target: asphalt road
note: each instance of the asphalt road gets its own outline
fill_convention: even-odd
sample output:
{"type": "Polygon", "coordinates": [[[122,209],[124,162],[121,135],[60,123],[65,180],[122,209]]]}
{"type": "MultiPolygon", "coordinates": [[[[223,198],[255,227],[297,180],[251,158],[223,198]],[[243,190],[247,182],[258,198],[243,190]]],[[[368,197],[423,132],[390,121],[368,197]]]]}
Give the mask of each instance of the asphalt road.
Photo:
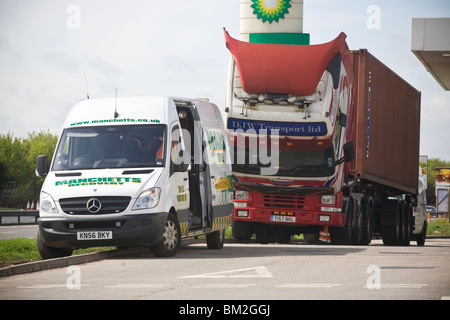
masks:
{"type": "Polygon", "coordinates": [[[21,238],[36,238],[38,230],[38,225],[36,224],[32,224],[34,225],[0,225],[0,240],[6,239],[21,238]]]}
{"type": "Polygon", "coordinates": [[[427,239],[426,246],[391,247],[383,246],[380,240],[375,240],[370,246],[344,246],[310,245],[300,242],[288,245],[272,245],[226,243],[222,250],[208,250],[204,243],[185,244],[174,258],[166,259],[154,257],[145,251],[140,254],[45,271],[8,277],[0,279],[0,300],[13,299],[102,299],[203,300],[217,299],[225,302],[231,300],[286,300],[317,299],[428,299],[443,300],[450,299],[450,239],[427,239]]]}

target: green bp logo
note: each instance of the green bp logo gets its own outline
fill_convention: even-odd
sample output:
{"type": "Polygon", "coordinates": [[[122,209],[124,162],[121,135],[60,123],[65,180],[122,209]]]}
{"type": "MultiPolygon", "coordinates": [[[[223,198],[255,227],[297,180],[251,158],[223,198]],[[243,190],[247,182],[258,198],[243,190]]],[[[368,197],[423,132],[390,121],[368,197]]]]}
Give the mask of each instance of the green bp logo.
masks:
{"type": "Polygon", "coordinates": [[[284,15],[289,13],[288,9],[291,7],[290,2],[292,0],[252,0],[253,4],[250,6],[254,9],[253,13],[256,14],[258,19],[262,19],[263,22],[268,21],[270,24],[274,21],[278,22],[280,19],[284,19],[284,15]]]}

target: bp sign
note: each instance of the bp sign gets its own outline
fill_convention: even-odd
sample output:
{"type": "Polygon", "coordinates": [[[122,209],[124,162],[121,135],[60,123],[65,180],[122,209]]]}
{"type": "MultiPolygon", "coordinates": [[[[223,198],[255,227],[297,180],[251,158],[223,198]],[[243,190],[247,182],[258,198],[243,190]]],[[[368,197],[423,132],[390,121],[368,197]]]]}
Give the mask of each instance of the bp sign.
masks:
{"type": "Polygon", "coordinates": [[[289,13],[289,8],[293,6],[290,5],[291,0],[252,0],[253,4],[250,6],[254,9],[253,14],[256,14],[258,19],[262,19],[263,22],[268,21],[270,24],[274,21],[278,22],[280,19],[284,19],[284,15],[289,13]]]}

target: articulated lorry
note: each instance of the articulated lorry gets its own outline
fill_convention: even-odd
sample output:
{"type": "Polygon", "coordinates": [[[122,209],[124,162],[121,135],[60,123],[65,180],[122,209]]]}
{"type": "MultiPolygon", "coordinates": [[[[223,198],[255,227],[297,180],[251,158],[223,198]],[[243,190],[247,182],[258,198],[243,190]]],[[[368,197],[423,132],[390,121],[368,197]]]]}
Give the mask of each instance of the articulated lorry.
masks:
{"type": "Polygon", "coordinates": [[[303,233],[306,241],[316,241],[321,233],[325,241],[335,244],[370,244],[373,235],[381,235],[385,245],[408,245],[414,236],[421,245],[425,240],[426,224],[422,211],[412,210],[417,206],[419,193],[418,185],[421,93],[414,88],[366,50],[349,51],[345,40],[347,36],[343,32],[333,41],[318,45],[259,43],[236,40],[224,30],[226,45],[231,54],[228,72],[226,100],[226,125],[230,146],[233,152],[234,208],[233,235],[239,240],[248,240],[254,233],[259,243],[277,242],[282,243],[290,242],[291,235],[303,233]]]}

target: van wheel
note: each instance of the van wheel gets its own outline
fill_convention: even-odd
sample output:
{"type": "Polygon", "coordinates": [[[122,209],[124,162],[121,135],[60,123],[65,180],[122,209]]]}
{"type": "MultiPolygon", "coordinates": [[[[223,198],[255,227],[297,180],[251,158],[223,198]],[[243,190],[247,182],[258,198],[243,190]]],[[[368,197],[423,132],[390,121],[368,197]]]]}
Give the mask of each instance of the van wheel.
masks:
{"type": "Polygon", "coordinates": [[[427,232],[427,221],[425,221],[423,226],[422,231],[421,233],[416,235],[416,239],[418,247],[419,246],[423,246],[425,245],[425,241],[427,232]]]}
{"type": "Polygon", "coordinates": [[[39,253],[44,260],[48,259],[64,257],[72,255],[73,249],[60,248],[56,248],[50,247],[46,245],[45,244],[42,238],[40,231],[38,231],[37,238],[37,245],[39,253]]]}
{"type": "Polygon", "coordinates": [[[224,240],[225,236],[224,234],[224,230],[220,230],[206,235],[206,240],[208,249],[219,249],[223,248],[224,244],[224,240]]]}
{"type": "Polygon", "coordinates": [[[159,257],[170,257],[174,256],[177,252],[180,246],[181,242],[181,231],[179,223],[176,217],[173,213],[169,213],[165,226],[162,239],[157,245],[150,247],[150,249],[154,256],[159,257]]]}

